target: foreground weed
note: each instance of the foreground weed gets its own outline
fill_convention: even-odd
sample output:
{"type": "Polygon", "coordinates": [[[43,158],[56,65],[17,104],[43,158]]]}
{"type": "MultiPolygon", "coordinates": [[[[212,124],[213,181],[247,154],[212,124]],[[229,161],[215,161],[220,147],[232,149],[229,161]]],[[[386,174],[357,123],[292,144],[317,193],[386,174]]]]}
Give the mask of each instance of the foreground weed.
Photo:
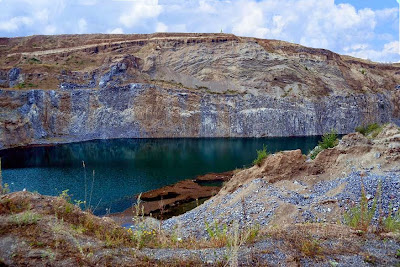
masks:
{"type": "Polygon", "coordinates": [[[227,234],[227,247],[228,253],[227,258],[227,262],[229,265],[234,267],[239,266],[238,259],[238,253],[240,249],[240,247],[246,243],[253,242],[258,235],[259,231],[259,227],[258,225],[254,227],[246,228],[241,230],[239,227],[239,224],[236,220],[233,224],[233,231],[227,234]]]}
{"type": "Polygon", "coordinates": [[[301,245],[301,252],[306,256],[311,257],[315,257],[322,254],[323,251],[319,240],[310,238],[311,239],[303,240],[303,241],[301,245]]]}
{"type": "Polygon", "coordinates": [[[133,209],[134,214],[133,221],[134,226],[135,230],[129,229],[128,228],[128,232],[131,236],[132,240],[138,249],[140,249],[144,247],[149,245],[150,243],[154,243],[155,240],[154,240],[157,236],[157,232],[153,229],[149,229],[145,222],[144,215],[144,207],[141,203],[141,193],[137,198],[137,202],[133,209]]]}
{"type": "Polygon", "coordinates": [[[381,194],[381,182],[379,182],[375,197],[371,208],[368,207],[368,200],[366,196],[365,186],[361,181],[361,199],[359,204],[354,207],[350,208],[349,211],[345,212],[344,217],[344,222],[351,227],[366,232],[370,225],[377,208],[377,203],[380,198],[381,194]]]}
{"type": "Polygon", "coordinates": [[[226,245],[227,243],[228,235],[227,237],[228,228],[226,224],[220,226],[217,221],[218,220],[214,220],[214,222],[210,224],[207,222],[205,222],[205,229],[207,232],[211,241],[214,245],[218,247],[222,247],[226,245]]]}
{"type": "Polygon", "coordinates": [[[392,211],[394,211],[393,210],[391,206],[389,208],[390,212],[389,212],[388,216],[382,219],[382,227],[384,231],[389,232],[400,232],[400,211],[397,211],[394,215],[392,211]]]}

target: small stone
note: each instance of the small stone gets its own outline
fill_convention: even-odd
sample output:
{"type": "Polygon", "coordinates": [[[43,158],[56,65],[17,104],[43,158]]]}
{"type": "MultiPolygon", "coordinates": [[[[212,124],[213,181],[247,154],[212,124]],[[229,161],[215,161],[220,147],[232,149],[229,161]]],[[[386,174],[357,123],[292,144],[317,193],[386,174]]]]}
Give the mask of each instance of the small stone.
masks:
{"type": "Polygon", "coordinates": [[[376,154],[375,152],[375,158],[377,158],[377,159],[381,157],[381,155],[378,151],[376,154]]]}

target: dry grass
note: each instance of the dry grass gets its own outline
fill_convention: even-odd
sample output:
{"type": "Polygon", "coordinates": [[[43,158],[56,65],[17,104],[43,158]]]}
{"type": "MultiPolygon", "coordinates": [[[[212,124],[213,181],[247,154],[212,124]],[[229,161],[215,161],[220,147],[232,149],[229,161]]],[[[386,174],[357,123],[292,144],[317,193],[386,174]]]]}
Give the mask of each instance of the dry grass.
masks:
{"type": "Polygon", "coordinates": [[[277,240],[277,244],[281,241],[281,249],[285,250],[289,249],[295,258],[311,257],[316,258],[322,257],[328,255],[338,255],[344,253],[352,253],[357,254],[360,250],[359,245],[362,241],[355,231],[348,227],[334,224],[323,224],[312,223],[308,224],[303,224],[289,225],[281,227],[275,227],[264,231],[259,235],[277,240]],[[332,243],[329,241],[335,241],[332,243]]]}

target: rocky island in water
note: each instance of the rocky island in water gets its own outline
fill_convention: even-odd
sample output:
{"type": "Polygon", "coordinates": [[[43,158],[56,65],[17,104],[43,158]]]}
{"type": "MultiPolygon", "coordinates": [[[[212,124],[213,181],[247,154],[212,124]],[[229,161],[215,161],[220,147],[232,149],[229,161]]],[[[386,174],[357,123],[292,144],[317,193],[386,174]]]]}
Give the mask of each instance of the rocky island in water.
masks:
{"type": "Polygon", "coordinates": [[[317,146],[308,153],[300,150],[268,151],[268,146],[254,152],[255,160],[251,165],[221,173],[212,173],[136,195],[134,204],[128,210],[97,217],[88,202],[73,200],[66,190],[56,197],[28,191],[10,192],[9,185],[2,184],[0,200],[0,265],[11,266],[375,266],[400,266],[400,64],[383,64],[337,54],[327,50],[310,48],[282,41],[242,37],[229,34],[201,34],[157,33],[131,35],[110,34],[36,36],[0,39],[0,153],[35,146],[46,146],[100,139],[135,138],[244,138],[321,136],[317,146]],[[182,205],[189,205],[183,211],[177,212],[182,205]],[[200,184],[215,183],[207,187],[200,184]]]}

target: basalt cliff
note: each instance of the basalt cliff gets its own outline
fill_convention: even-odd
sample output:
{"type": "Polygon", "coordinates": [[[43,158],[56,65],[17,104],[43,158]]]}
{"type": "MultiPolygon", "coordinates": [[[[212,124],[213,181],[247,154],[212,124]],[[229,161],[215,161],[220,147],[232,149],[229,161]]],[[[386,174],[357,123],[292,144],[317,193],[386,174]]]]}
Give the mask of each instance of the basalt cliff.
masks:
{"type": "Polygon", "coordinates": [[[320,135],[333,129],[342,134],[352,132],[357,126],[376,122],[381,123],[392,122],[400,126],[400,64],[380,64],[337,54],[326,50],[309,48],[281,41],[239,37],[228,34],[172,34],[133,35],[82,35],[36,36],[16,38],[0,38],[0,149],[22,145],[79,141],[93,139],[120,138],[197,137],[248,137],[320,135]]]}

